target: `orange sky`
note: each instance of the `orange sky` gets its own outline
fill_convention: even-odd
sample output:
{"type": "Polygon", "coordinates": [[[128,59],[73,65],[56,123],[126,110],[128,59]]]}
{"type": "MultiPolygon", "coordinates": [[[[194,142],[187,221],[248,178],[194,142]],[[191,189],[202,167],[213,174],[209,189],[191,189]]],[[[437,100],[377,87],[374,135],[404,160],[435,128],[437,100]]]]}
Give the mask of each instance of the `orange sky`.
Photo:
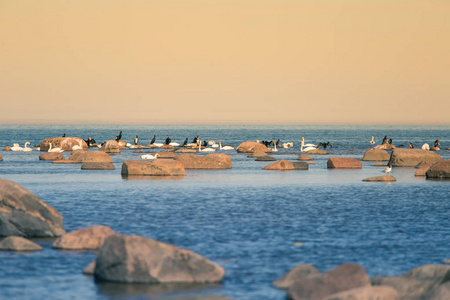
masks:
{"type": "Polygon", "coordinates": [[[272,0],[136,0],[130,1],[108,0],[42,0],[36,1],[0,0],[0,123],[204,123],[359,124],[450,124],[450,0],[371,0],[367,1],[353,0],[272,0]]]}

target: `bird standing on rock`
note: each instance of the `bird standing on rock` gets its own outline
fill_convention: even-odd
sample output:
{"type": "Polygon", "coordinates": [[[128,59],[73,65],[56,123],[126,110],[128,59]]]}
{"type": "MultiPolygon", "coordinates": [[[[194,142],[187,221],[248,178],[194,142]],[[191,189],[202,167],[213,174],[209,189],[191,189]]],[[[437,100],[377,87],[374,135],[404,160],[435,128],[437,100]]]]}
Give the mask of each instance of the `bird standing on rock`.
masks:
{"type": "Polygon", "coordinates": [[[167,137],[165,141],[165,144],[168,145],[170,144],[171,140],[168,134],[167,137]]]}

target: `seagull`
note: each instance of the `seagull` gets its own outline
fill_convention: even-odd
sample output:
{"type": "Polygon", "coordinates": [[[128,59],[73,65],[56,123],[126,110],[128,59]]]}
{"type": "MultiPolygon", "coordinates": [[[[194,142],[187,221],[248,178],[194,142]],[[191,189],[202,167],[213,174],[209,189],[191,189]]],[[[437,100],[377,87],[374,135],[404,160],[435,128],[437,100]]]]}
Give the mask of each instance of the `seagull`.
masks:
{"type": "Polygon", "coordinates": [[[390,173],[392,169],[391,165],[389,164],[387,168],[382,171],[382,172],[386,173],[390,173]]]}

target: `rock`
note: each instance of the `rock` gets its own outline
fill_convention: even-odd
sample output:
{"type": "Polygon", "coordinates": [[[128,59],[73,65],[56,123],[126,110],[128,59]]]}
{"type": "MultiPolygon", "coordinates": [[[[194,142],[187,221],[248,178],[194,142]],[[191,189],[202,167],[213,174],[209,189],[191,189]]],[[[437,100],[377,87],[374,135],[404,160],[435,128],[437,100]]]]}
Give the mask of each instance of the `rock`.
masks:
{"type": "Polygon", "coordinates": [[[263,152],[267,153],[268,152],[272,152],[272,150],[268,148],[264,145],[258,142],[247,141],[242,143],[236,148],[236,150],[237,152],[242,153],[248,153],[263,152]]]}
{"type": "Polygon", "coordinates": [[[127,176],[132,175],[136,175],[143,176],[141,175],[150,176],[186,176],[186,172],[184,166],[180,162],[173,160],[162,159],[157,159],[153,161],[131,160],[127,160],[123,162],[122,167],[121,174],[127,176]]]}
{"type": "Polygon", "coordinates": [[[115,170],[115,168],[114,164],[110,163],[96,162],[86,162],[82,164],[81,169],[82,170],[115,170]]]}
{"type": "Polygon", "coordinates": [[[228,169],[232,168],[232,162],[230,156],[226,154],[220,153],[213,153],[202,156],[200,156],[193,154],[184,154],[177,156],[175,160],[179,162],[183,165],[185,169],[228,169]]]}
{"type": "Polygon", "coordinates": [[[263,170],[269,170],[286,171],[290,171],[295,170],[294,164],[292,162],[284,160],[281,160],[274,163],[270,164],[263,168],[263,170]]]}
{"type": "Polygon", "coordinates": [[[7,146],[3,148],[3,151],[13,151],[11,149],[13,148],[11,146],[7,146]]]}
{"type": "Polygon", "coordinates": [[[422,162],[418,163],[415,167],[417,169],[426,167],[428,168],[434,163],[430,162],[422,162]]]}
{"type": "Polygon", "coordinates": [[[96,261],[92,261],[83,271],[82,273],[86,275],[88,275],[93,276],[94,274],[96,263],[96,261]]]}
{"type": "Polygon", "coordinates": [[[376,300],[398,300],[398,292],[394,288],[387,286],[375,286],[377,287],[369,286],[365,286],[367,287],[362,287],[345,291],[330,295],[330,296],[323,298],[323,300],[376,300]]]}
{"type": "Polygon", "coordinates": [[[397,179],[393,176],[389,175],[382,175],[384,176],[379,176],[367,178],[362,180],[362,181],[369,182],[395,182],[396,180],[397,179]]]}
{"type": "Polygon", "coordinates": [[[446,281],[448,282],[443,283],[424,294],[420,297],[415,300],[446,300],[450,299],[450,281],[446,281]]]}
{"type": "Polygon", "coordinates": [[[442,157],[435,153],[426,150],[418,149],[393,149],[389,163],[393,167],[413,167],[422,161],[427,162],[436,162],[442,160],[442,157]]]}
{"type": "Polygon", "coordinates": [[[399,299],[412,299],[422,295],[431,289],[449,278],[450,274],[450,266],[432,265],[424,265],[399,276],[386,277],[380,276],[375,276],[371,281],[373,286],[384,285],[393,287],[399,294],[399,299]]]}
{"type": "Polygon", "coordinates": [[[354,264],[344,264],[336,268],[321,275],[303,279],[294,282],[288,289],[288,299],[323,299],[323,298],[336,293],[370,285],[369,277],[361,266],[354,264]]]}
{"type": "Polygon", "coordinates": [[[49,145],[50,143],[52,144],[52,148],[60,148],[65,151],[72,151],[72,147],[75,146],[80,146],[80,143],[83,150],[87,150],[88,148],[87,144],[86,143],[83,139],[76,137],[58,137],[54,138],[51,138],[43,140],[40,144],[40,151],[45,151],[46,153],[49,149],[49,145]]]}
{"type": "Polygon", "coordinates": [[[295,170],[309,170],[309,164],[306,162],[292,162],[294,166],[295,170]]]}
{"type": "Polygon", "coordinates": [[[80,151],[75,151],[69,156],[68,160],[73,161],[79,163],[112,163],[113,161],[111,157],[106,153],[102,151],[84,151],[78,150],[80,151]]]}
{"type": "Polygon", "coordinates": [[[275,161],[277,160],[273,157],[266,155],[268,156],[263,156],[257,157],[255,161],[275,161]]]}
{"type": "Polygon", "coordinates": [[[78,164],[78,162],[76,162],[69,160],[56,160],[51,163],[56,164],[78,164]]]}
{"type": "Polygon", "coordinates": [[[386,143],[384,144],[375,146],[373,149],[376,150],[392,150],[397,148],[395,146],[388,143],[386,143]]]}
{"type": "Polygon", "coordinates": [[[180,148],[174,151],[176,153],[197,153],[198,151],[194,149],[180,148]]]}
{"type": "Polygon", "coordinates": [[[74,250],[92,250],[99,249],[103,244],[105,239],[109,236],[116,233],[110,228],[105,226],[98,225],[100,226],[93,226],[73,231],[62,236],[55,241],[52,246],[53,249],[74,250]]]}
{"type": "Polygon", "coordinates": [[[35,195],[21,186],[8,180],[0,179],[0,236],[44,237],[54,237],[63,235],[65,232],[63,225],[63,217],[53,208],[41,200],[35,195]]]}
{"type": "Polygon", "coordinates": [[[0,251],[18,251],[16,252],[23,251],[39,251],[43,249],[40,245],[37,244],[22,237],[12,236],[11,236],[4,238],[0,243],[0,251]]]}
{"type": "Polygon", "coordinates": [[[440,149],[441,148],[437,147],[434,146],[430,148],[430,151],[440,151],[440,149]]]}
{"type": "Polygon", "coordinates": [[[321,275],[321,272],[317,270],[314,266],[303,264],[302,264],[295,267],[287,273],[281,277],[271,283],[275,286],[280,289],[287,289],[296,281],[312,277],[321,275]]]}
{"type": "Polygon", "coordinates": [[[305,153],[309,155],[315,154],[318,155],[329,155],[327,154],[329,153],[324,150],[318,149],[314,149],[312,150],[306,151],[305,153]]]}
{"type": "Polygon", "coordinates": [[[162,152],[158,152],[158,159],[174,159],[176,158],[176,154],[174,152],[170,151],[160,151],[162,152]]]}
{"type": "Polygon", "coordinates": [[[416,169],[415,174],[415,176],[426,176],[426,172],[427,172],[431,165],[424,165],[421,167],[416,169]]]}
{"type": "Polygon", "coordinates": [[[105,281],[135,283],[208,283],[219,282],[223,279],[225,272],[223,268],[203,257],[189,250],[181,249],[171,245],[147,238],[136,236],[127,236],[115,234],[108,237],[101,248],[97,257],[94,275],[95,279],[101,281],[105,281]]]}
{"type": "Polygon", "coordinates": [[[446,264],[450,264],[450,259],[446,259],[442,260],[442,263],[446,264]]]}
{"type": "Polygon", "coordinates": [[[1,154],[0,155],[0,161],[3,161],[3,158],[1,154]]]}
{"type": "Polygon", "coordinates": [[[450,160],[444,160],[435,163],[429,167],[428,171],[426,171],[426,178],[445,179],[449,179],[450,177],[450,160]]]}
{"type": "Polygon", "coordinates": [[[364,154],[362,160],[365,161],[389,161],[390,157],[390,155],[387,151],[383,150],[367,149],[364,154]]]}
{"type": "Polygon", "coordinates": [[[375,163],[374,163],[370,166],[379,167],[385,167],[388,165],[385,163],[377,162],[375,163]]]}
{"type": "Polygon", "coordinates": [[[303,161],[307,161],[314,160],[309,156],[304,154],[300,154],[297,159],[298,160],[303,161]]]}
{"type": "Polygon", "coordinates": [[[102,151],[108,153],[120,153],[120,147],[117,141],[115,140],[108,140],[101,146],[100,151],[102,151]]]}
{"type": "Polygon", "coordinates": [[[49,153],[48,152],[39,155],[39,160],[50,161],[65,160],[65,158],[62,153],[57,152],[53,152],[49,153]]]}
{"type": "Polygon", "coordinates": [[[175,147],[171,145],[163,145],[157,148],[164,149],[174,149],[175,147]]]}
{"type": "Polygon", "coordinates": [[[349,158],[331,157],[327,162],[327,168],[348,169],[362,169],[362,165],[361,161],[357,160],[358,159],[349,158]]]}
{"type": "Polygon", "coordinates": [[[268,154],[264,152],[255,152],[250,154],[246,157],[251,158],[256,158],[266,156],[268,156],[268,154]]]}

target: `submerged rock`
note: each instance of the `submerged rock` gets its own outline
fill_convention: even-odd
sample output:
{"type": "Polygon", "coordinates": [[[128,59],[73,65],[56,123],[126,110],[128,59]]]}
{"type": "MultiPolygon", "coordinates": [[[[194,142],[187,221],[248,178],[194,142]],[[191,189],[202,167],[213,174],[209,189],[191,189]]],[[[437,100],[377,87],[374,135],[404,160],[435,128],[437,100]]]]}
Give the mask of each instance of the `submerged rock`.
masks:
{"type": "Polygon", "coordinates": [[[268,156],[263,156],[257,157],[255,161],[275,161],[277,160],[273,157],[266,155],[268,156]]]}
{"type": "Polygon", "coordinates": [[[63,217],[53,208],[41,200],[35,195],[18,184],[4,179],[0,179],[0,236],[44,237],[54,237],[63,235],[65,232],[63,225],[63,217]]]}
{"type": "Polygon", "coordinates": [[[0,243],[0,251],[13,251],[17,252],[28,251],[39,251],[43,249],[41,246],[33,242],[22,237],[12,236],[11,236],[4,238],[0,243]]]}
{"type": "Polygon", "coordinates": [[[211,261],[189,250],[183,249],[148,238],[136,236],[128,236],[115,234],[108,237],[101,248],[97,257],[94,274],[95,279],[101,281],[136,283],[205,283],[221,282],[225,274],[224,269],[211,261]]]}
{"type": "Polygon", "coordinates": [[[397,179],[393,176],[389,175],[382,175],[384,176],[379,176],[367,178],[362,180],[362,181],[369,182],[395,182],[396,180],[397,179]]]}
{"type": "Polygon", "coordinates": [[[110,163],[100,162],[86,162],[82,164],[81,169],[84,170],[115,170],[115,168],[114,164],[110,163]]]}

